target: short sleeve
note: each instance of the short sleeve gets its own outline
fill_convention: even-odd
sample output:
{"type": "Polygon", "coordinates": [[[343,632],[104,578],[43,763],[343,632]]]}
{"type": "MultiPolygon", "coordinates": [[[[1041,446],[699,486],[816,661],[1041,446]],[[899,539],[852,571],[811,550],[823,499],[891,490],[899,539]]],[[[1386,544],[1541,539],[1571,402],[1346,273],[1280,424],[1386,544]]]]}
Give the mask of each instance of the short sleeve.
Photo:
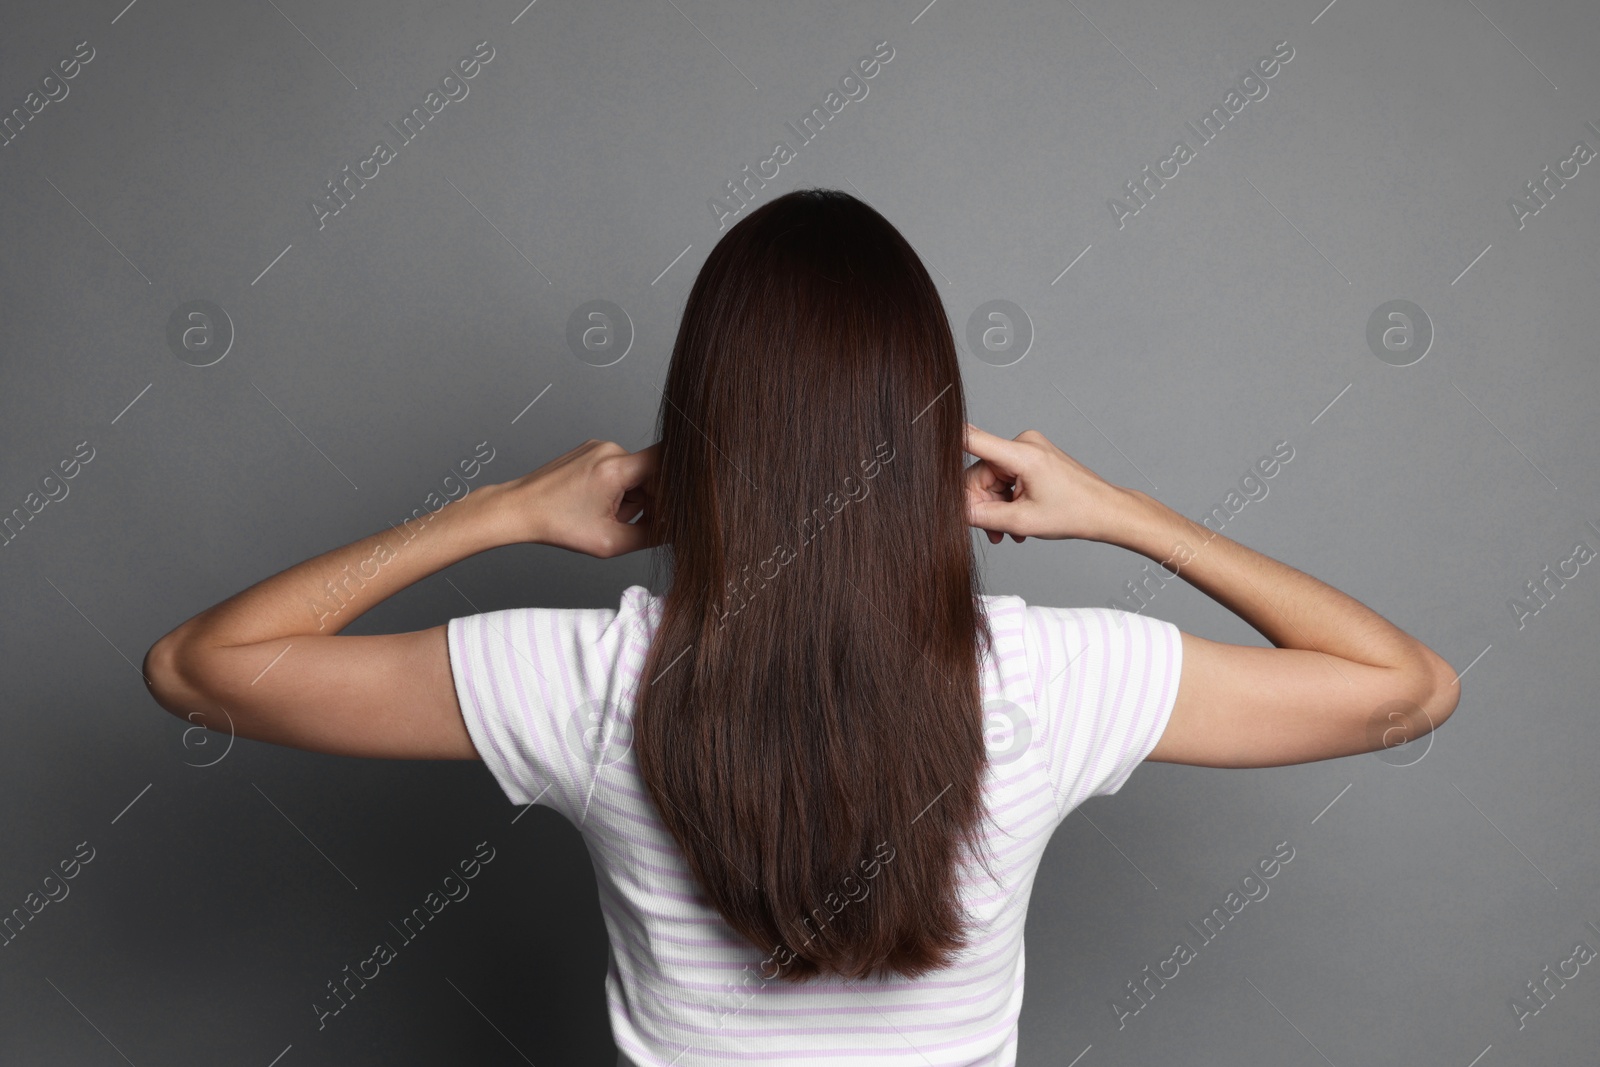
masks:
{"type": "Polygon", "coordinates": [[[1095,607],[1061,608],[1031,605],[1026,607],[1024,632],[1035,702],[1043,724],[1045,760],[1065,816],[1086,799],[1116,793],[1159,741],[1175,703],[1182,666],[1182,632],[1171,622],[1118,609],[1095,607]]]}
{"type": "MultiPolygon", "coordinates": [[[[624,698],[625,679],[619,676],[618,663],[630,649],[632,613],[608,609],[513,608],[451,619],[446,628],[449,657],[458,702],[470,737],[484,763],[512,804],[551,806],[576,822],[592,797],[597,778],[631,739],[631,698],[624,698]]],[[[630,587],[623,608],[635,595],[630,587]]]]}

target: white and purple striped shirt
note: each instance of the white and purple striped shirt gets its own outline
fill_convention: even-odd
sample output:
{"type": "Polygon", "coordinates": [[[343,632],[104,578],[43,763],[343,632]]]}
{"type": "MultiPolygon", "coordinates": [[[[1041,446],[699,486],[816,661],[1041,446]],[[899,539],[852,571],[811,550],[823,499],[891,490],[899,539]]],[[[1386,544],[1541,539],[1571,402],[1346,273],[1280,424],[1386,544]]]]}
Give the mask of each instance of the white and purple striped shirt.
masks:
{"type": "Polygon", "coordinates": [[[446,632],[457,697],[474,745],[512,803],[552,806],[579,828],[593,861],[610,948],[606,988],[613,1037],[621,1053],[643,1067],[695,1067],[773,1062],[832,1065],[1014,1065],[1025,968],[1023,925],[1036,869],[1053,829],[1084,799],[1116,792],[1157,743],[1175,702],[1182,662],[1181,631],[1167,621],[1109,608],[1030,606],[1016,596],[983,596],[995,643],[981,670],[990,765],[983,784],[996,883],[976,864],[962,870],[960,885],[972,945],[955,966],[914,979],[847,981],[833,976],[799,984],[762,978],[766,953],[738,936],[705,900],[640,780],[631,748],[633,699],[662,602],[638,584],[624,590],[618,610],[517,608],[452,619],[446,632]]]}

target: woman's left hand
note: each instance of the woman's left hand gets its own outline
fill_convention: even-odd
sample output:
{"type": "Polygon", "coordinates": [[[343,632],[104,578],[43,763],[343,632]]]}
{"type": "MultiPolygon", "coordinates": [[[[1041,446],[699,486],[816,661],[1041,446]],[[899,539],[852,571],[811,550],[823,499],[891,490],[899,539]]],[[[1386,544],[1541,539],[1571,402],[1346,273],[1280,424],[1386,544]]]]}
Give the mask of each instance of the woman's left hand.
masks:
{"type": "Polygon", "coordinates": [[[601,558],[611,558],[658,544],[654,524],[655,480],[659,463],[660,442],[632,454],[617,443],[591,439],[520,478],[496,486],[500,496],[497,506],[509,540],[553,545],[601,558]]]}

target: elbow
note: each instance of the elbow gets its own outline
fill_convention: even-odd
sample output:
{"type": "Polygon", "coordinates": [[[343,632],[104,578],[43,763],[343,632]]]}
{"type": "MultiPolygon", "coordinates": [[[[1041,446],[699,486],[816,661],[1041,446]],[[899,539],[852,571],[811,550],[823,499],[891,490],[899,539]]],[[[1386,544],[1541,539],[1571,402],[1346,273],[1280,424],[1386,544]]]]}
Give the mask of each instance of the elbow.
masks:
{"type": "Polygon", "coordinates": [[[186,676],[180,631],[176,630],[160,638],[147,652],[142,663],[142,673],[152,698],[165,710],[177,717],[182,718],[196,707],[197,692],[186,676]]]}
{"type": "Polygon", "coordinates": [[[1430,732],[1444,723],[1453,713],[1459,702],[1461,687],[1458,675],[1448,662],[1430,649],[1424,649],[1427,662],[1427,680],[1417,701],[1427,721],[1426,730],[1430,732]]]}

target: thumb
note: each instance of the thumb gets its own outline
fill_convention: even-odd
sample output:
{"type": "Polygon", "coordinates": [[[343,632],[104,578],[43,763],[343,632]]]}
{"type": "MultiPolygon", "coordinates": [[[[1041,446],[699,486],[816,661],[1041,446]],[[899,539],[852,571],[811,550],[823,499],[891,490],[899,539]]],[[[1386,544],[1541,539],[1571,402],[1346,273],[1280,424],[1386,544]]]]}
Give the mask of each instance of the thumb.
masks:
{"type": "Polygon", "coordinates": [[[613,518],[606,530],[606,559],[656,546],[655,529],[647,513],[632,523],[613,518]]]}

